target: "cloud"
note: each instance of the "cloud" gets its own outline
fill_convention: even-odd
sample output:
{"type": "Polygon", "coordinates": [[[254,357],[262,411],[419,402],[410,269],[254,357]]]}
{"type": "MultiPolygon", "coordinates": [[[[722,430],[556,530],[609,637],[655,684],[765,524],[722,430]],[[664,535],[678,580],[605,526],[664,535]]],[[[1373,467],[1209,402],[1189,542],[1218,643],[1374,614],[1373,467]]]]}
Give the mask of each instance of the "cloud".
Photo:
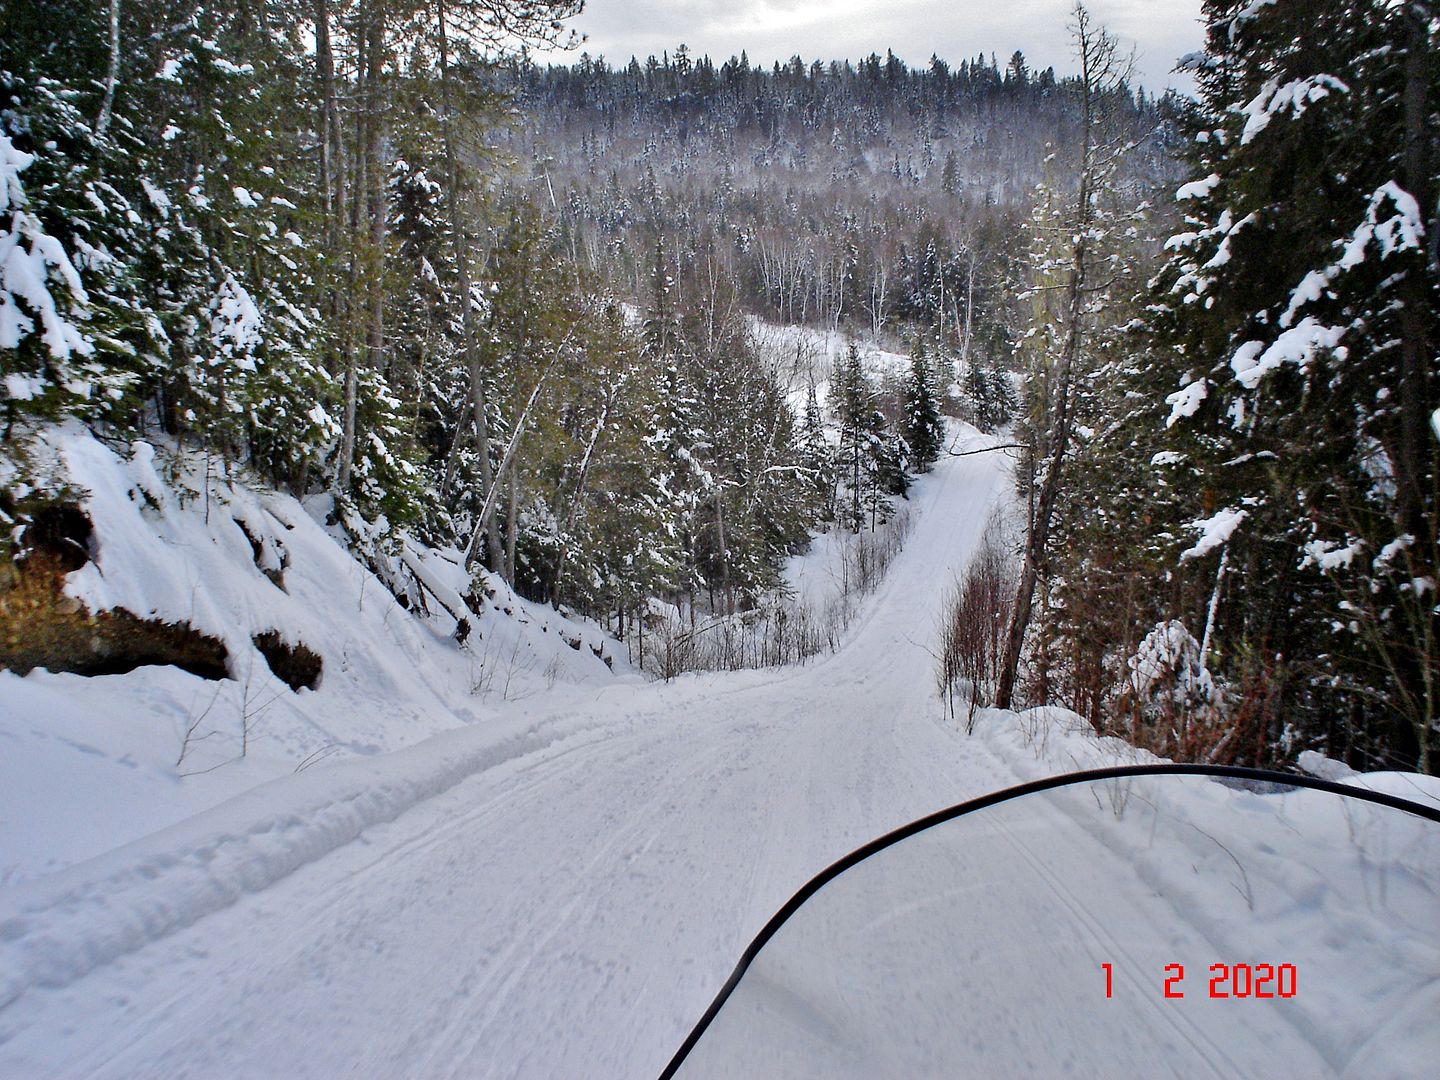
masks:
{"type": "MultiPolygon", "coordinates": [[[[695,55],[708,54],[718,62],[746,50],[752,62],[767,64],[798,54],[808,60],[853,59],[890,49],[913,65],[923,65],[933,53],[955,64],[979,54],[996,54],[1002,64],[1018,48],[1036,70],[1052,65],[1062,74],[1072,69],[1068,0],[806,0],[591,0],[573,26],[589,35],[583,49],[614,64],[672,49],[683,41],[695,55]]],[[[1137,50],[1139,80],[1150,89],[1190,84],[1169,74],[1176,58],[1201,46],[1200,0],[1090,0],[1095,19],[1137,50]]]]}

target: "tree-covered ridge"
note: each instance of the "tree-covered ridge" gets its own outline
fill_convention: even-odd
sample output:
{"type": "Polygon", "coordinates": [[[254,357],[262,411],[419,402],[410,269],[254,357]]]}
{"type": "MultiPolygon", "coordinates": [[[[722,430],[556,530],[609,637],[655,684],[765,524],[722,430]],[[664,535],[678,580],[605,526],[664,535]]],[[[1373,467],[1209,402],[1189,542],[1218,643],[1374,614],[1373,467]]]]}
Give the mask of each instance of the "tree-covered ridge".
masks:
{"type": "MultiPolygon", "coordinates": [[[[776,321],[866,327],[875,333],[920,326],[962,340],[993,363],[1013,348],[1010,312],[1017,233],[1052,154],[1068,155],[1079,133],[1079,84],[1048,69],[1034,73],[1018,51],[1002,69],[992,57],[911,68],[892,54],[842,61],[752,66],[744,56],[718,63],[680,47],[665,55],[615,65],[584,55],[570,65],[512,64],[504,74],[527,118],[508,140],[531,173],[530,191],[558,224],[570,255],[638,291],[657,235],[677,253],[694,247],[720,258],[749,308],[776,321]]],[[[1127,160],[1128,171],[1151,180],[1174,173],[1168,148],[1171,105],[1126,82],[1106,91],[1139,147],[1127,160]]]]}

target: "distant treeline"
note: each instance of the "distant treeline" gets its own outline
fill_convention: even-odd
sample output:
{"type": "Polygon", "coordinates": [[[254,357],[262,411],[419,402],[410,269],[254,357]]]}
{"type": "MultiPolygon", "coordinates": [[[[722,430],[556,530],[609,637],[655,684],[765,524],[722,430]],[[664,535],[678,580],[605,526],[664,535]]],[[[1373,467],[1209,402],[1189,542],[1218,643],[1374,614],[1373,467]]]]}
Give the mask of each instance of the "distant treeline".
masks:
{"type": "MultiPolygon", "coordinates": [[[[657,238],[682,257],[720,258],[750,308],[778,321],[867,327],[875,331],[925,329],[1000,359],[1011,352],[1013,315],[1003,310],[1014,289],[1020,229],[1039,182],[1065,183],[1078,135],[1078,83],[1048,68],[1035,74],[1018,51],[1002,69],[994,56],[912,69],[892,53],[852,63],[793,60],[767,68],[752,66],[743,54],[718,65],[681,47],[619,68],[584,54],[573,65],[541,67],[516,61],[503,72],[502,85],[515,92],[526,121],[510,134],[508,145],[530,169],[531,194],[551,210],[570,253],[638,296],[657,238]]],[[[1140,148],[1127,158],[1127,177],[1146,183],[1173,175],[1172,102],[1121,84],[1106,107],[1140,148]]]]}

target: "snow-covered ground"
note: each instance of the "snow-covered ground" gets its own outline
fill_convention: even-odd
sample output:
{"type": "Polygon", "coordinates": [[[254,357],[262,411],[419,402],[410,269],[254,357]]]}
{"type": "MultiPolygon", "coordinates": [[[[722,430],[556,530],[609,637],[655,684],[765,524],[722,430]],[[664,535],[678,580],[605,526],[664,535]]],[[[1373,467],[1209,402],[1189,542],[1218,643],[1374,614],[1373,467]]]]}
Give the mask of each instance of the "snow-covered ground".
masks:
{"type": "MultiPolygon", "coordinates": [[[[232,679],[210,681],[172,667],[142,667],[126,674],[88,677],[37,670],[24,678],[0,670],[0,886],[34,879],[153,832],[261,784],[322,763],[390,752],[453,728],[533,708],[542,692],[607,685],[630,674],[624,653],[594,625],[579,625],[510,594],[502,581],[463,649],[453,640],[454,621],[434,598],[414,588],[412,608],[427,600],[433,616],[416,619],[322,525],[327,505],[303,506],[293,498],[206,473],[204,457],[192,457],[174,477],[147,442],[116,450],[74,425],[51,432],[44,446],[58,474],[89,495],[83,502],[94,524],[91,562],[68,577],[65,591],[98,611],[120,606],[142,617],[181,622],[225,642],[232,679]],[[294,691],[273,675],[252,636],[272,632],[318,653],[324,663],[317,688],[294,691]]],[[[409,549],[432,589],[452,596],[465,585],[457,554],[409,549]]]]}
{"type": "MultiPolygon", "coordinates": [[[[934,687],[932,644],[944,588],[975,550],[994,504],[1010,490],[1001,454],[948,459],[913,489],[915,531],[878,590],[863,602],[844,647],[803,667],[684,677],[659,685],[618,677],[531,698],[526,716],[496,707],[473,724],[447,713],[423,742],[277,776],[245,793],[104,854],[72,853],[67,867],[0,890],[0,1076],[317,1076],[615,1077],[656,1075],[709,1002],[754,934],[805,880],[859,844],[929,812],[1034,776],[1138,755],[1118,742],[1097,743],[1062,712],[981,713],[973,737],[943,718],[934,687]]],[[[1226,928],[1188,917],[1231,880],[1198,878],[1199,867],[1104,881],[1104,900],[1140,924],[1169,927],[1167,946],[1206,956],[1225,943],[1226,928]]],[[[1244,1040],[1267,1039],[1308,1075],[1342,1074],[1358,1034],[1317,1014],[1311,1023],[1277,1032],[1242,1031],[1216,1062],[1244,1062],[1244,1040]]],[[[1440,1050],[1423,1025],[1440,979],[1440,957],[1422,952],[1383,991],[1408,1002],[1398,1035],[1420,1031],[1420,1050],[1440,1050]]],[[[1095,922],[1081,906],[1048,906],[1049,924],[1013,927],[1073,952],[1097,941],[1095,922]]],[[[1296,933],[1322,932],[1323,892],[1308,880],[1291,906],[1296,933]]],[[[1396,886],[1408,899],[1435,888],[1435,865],[1419,861],[1396,886]]],[[[1053,1018],[1080,1031],[1103,1001],[1086,997],[1053,1018]]],[[[18,688],[60,686],[63,676],[4,680],[6,709],[18,688]]],[[[1072,862],[1103,842],[1078,830],[1066,840],[1072,862]]],[[[440,665],[416,676],[433,685],[456,674],[440,665]]],[[[1334,993],[1315,997],[1315,1010],[1334,1006],[1334,993]]],[[[990,868],[1024,856],[1006,848],[990,868]]],[[[1125,941],[1105,939],[1126,964],[1125,941]]],[[[105,752],[119,759],[124,732],[105,752]]],[[[452,648],[440,633],[429,651],[452,648]]]]}
{"type": "Polygon", "coordinates": [[[886,347],[893,342],[880,342],[868,335],[839,330],[833,331],[800,325],[780,325],[750,315],[749,322],[752,337],[761,356],[778,374],[792,408],[803,416],[810,384],[814,384],[818,402],[823,406],[827,400],[830,380],[835,368],[852,343],[856,346],[867,374],[874,380],[903,375],[910,370],[910,357],[886,347]]]}
{"type": "Polygon", "coordinates": [[[1409,1078],[1431,1075],[1435,1058],[1436,868],[1440,861],[1440,829],[1416,816],[1313,790],[1250,789],[1196,776],[1130,776],[1045,791],[982,809],[904,839],[832,880],[771,938],[680,1074],[686,1080],[771,1076],[869,1079],[877,1076],[1304,1077],[1409,1078]]]}

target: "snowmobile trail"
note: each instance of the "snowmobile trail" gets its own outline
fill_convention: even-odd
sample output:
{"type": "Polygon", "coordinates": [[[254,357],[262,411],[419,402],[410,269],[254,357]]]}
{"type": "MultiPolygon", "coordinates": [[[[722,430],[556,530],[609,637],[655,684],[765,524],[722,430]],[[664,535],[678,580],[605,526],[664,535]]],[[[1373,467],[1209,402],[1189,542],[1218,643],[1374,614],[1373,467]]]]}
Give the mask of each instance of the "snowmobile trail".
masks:
{"type": "Polygon", "coordinates": [[[934,808],[1006,782],[998,760],[963,766],[933,715],[930,639],[942,590],[979,538],[1004,471],[982,457],[947,465],[917,490],[917,529],[840,653],[803,669],[679,680],[668,687],[615,688],[595,703],[610,725],[602,738],[567,741],[485,771],[257,894],[58,990],[31,993],[5,1016],[0,1061],[6,1074],[160,1075],[222,1066],[226,1073],[264,1074],[281,1061],[295,1075],[331,1075],[346,1067],[434,1075],[626,1075],[656,1071],[759,926],[804,880],[860,842],[934,808]],[[76,1015],[88,1018],[82,1029],[62,1032],[76,1015]]]}
{"type": "Polygon", "coordinates": [[[640,1077],[658,1074],[760,927],[808,878],[861,843],[929,812],[1017,782],[1003,758],[939,720],[930,647],[944,590],[975,549],[1009,478],[1000,454],[946,460],[916,487],[914,533],[838,653],[801,668],[681,679],[666,686],[613,687],[594,697],[595,727],[485,768],[264,888],[57,988],[31,988],[0,1013],[0,1075],[63,1077],[291,1076],[640,1077]]]}

